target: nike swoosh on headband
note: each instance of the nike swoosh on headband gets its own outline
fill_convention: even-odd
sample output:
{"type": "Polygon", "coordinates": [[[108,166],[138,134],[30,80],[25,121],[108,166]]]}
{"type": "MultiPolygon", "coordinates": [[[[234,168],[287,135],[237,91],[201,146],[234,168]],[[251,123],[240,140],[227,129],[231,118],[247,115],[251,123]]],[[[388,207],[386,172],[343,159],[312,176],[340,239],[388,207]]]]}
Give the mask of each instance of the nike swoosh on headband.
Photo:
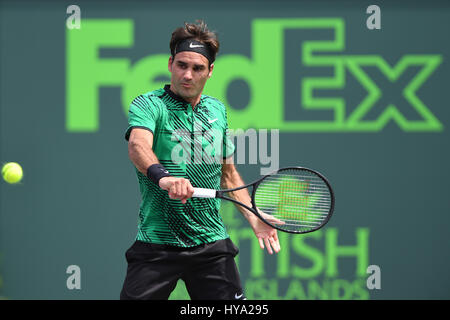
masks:
{"type": "Polygon", "coordinates": [[[202,45],[196,45],[192,43],[190,43],[189,47],[192,48],[196,48],[205,47],[202,45]]]}

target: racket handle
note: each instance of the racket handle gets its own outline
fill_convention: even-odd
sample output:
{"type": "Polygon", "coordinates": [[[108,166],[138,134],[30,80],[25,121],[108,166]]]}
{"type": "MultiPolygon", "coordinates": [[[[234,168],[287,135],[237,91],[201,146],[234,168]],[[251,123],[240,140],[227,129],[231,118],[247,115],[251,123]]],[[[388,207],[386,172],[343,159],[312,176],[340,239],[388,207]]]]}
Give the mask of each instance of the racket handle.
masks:
{"type": "Polygon", "coordinates": [[[212,189],[200,188],[194,188],[194,190],[193,197],[202,198],[216,198],[216,190],[212,189]]]}

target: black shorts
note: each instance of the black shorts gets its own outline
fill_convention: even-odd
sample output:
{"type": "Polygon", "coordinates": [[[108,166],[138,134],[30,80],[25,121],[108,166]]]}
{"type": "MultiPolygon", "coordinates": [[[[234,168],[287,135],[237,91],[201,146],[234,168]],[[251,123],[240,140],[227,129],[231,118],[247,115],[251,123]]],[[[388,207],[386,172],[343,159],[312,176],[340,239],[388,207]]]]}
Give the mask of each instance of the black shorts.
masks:
{"type": "Polygon", "coordinates": [[[194,300],[224,300],[245,299],[241,285],[238,271],[234,259],[239,251],[229,238],[211,243],[188,248],[184,248],[136,241],[127,251],[125,255],[128,263],[127,273],[120,296],[121,300],[133,299],[146,300],[152,299],[161,300],[167,300],[180,278],[184,281],[190,298],[194,300]]]}

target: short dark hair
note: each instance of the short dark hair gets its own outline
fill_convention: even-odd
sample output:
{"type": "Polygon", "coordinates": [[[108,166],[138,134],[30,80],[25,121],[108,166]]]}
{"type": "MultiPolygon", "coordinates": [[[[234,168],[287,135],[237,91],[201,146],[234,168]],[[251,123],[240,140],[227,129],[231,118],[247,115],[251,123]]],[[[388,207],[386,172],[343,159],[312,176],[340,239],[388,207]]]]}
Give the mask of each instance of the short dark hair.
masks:
{"type": "Polygon", "coordinates": [[[187,39],[192,39],[200,42],[207,46],[209,50],[214,61],[217,54],[219,50],[220,45],[216,33],[209,30],[206,23],[201,20],[196,20],[197,24],[184,22],[184,27],[180,27],[175,30],[172,34],[170,42],[170,48],[172,57],[174,58],[175,49],[178,43],[187,39]]]}

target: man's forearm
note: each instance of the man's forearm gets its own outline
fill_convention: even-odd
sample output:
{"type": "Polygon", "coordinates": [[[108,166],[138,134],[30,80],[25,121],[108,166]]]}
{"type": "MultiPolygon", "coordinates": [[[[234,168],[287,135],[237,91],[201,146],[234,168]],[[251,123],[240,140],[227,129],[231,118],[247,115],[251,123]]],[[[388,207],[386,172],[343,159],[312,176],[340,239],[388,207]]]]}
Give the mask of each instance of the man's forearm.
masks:
{"type": "MultiPolygon", "coordinates": [[[[226,172],[222,175],[221,188],[226,189],[230,189],[242,186],[245,184],[237,170],[231,170],[230,172],[226,172]]],[[[251,208],[252,207],[251,198],[246,188],[235,191],[229,193],[231,198],[242,203],[251,208]]],[[[238,209],[249,222],[257,217],[245,208],[241,206],[237,205],[238,209]]]]}
{"type": "Polygon", "coordinates": [[[138,140],[134,142],[129,142],[128,150],[130,159],[139,171],[145,175],[147,175],[147,168],[154,164],[159,163],[159,161],[151,148],[148,144],[144,143],[140,143],[138,140]]]}

